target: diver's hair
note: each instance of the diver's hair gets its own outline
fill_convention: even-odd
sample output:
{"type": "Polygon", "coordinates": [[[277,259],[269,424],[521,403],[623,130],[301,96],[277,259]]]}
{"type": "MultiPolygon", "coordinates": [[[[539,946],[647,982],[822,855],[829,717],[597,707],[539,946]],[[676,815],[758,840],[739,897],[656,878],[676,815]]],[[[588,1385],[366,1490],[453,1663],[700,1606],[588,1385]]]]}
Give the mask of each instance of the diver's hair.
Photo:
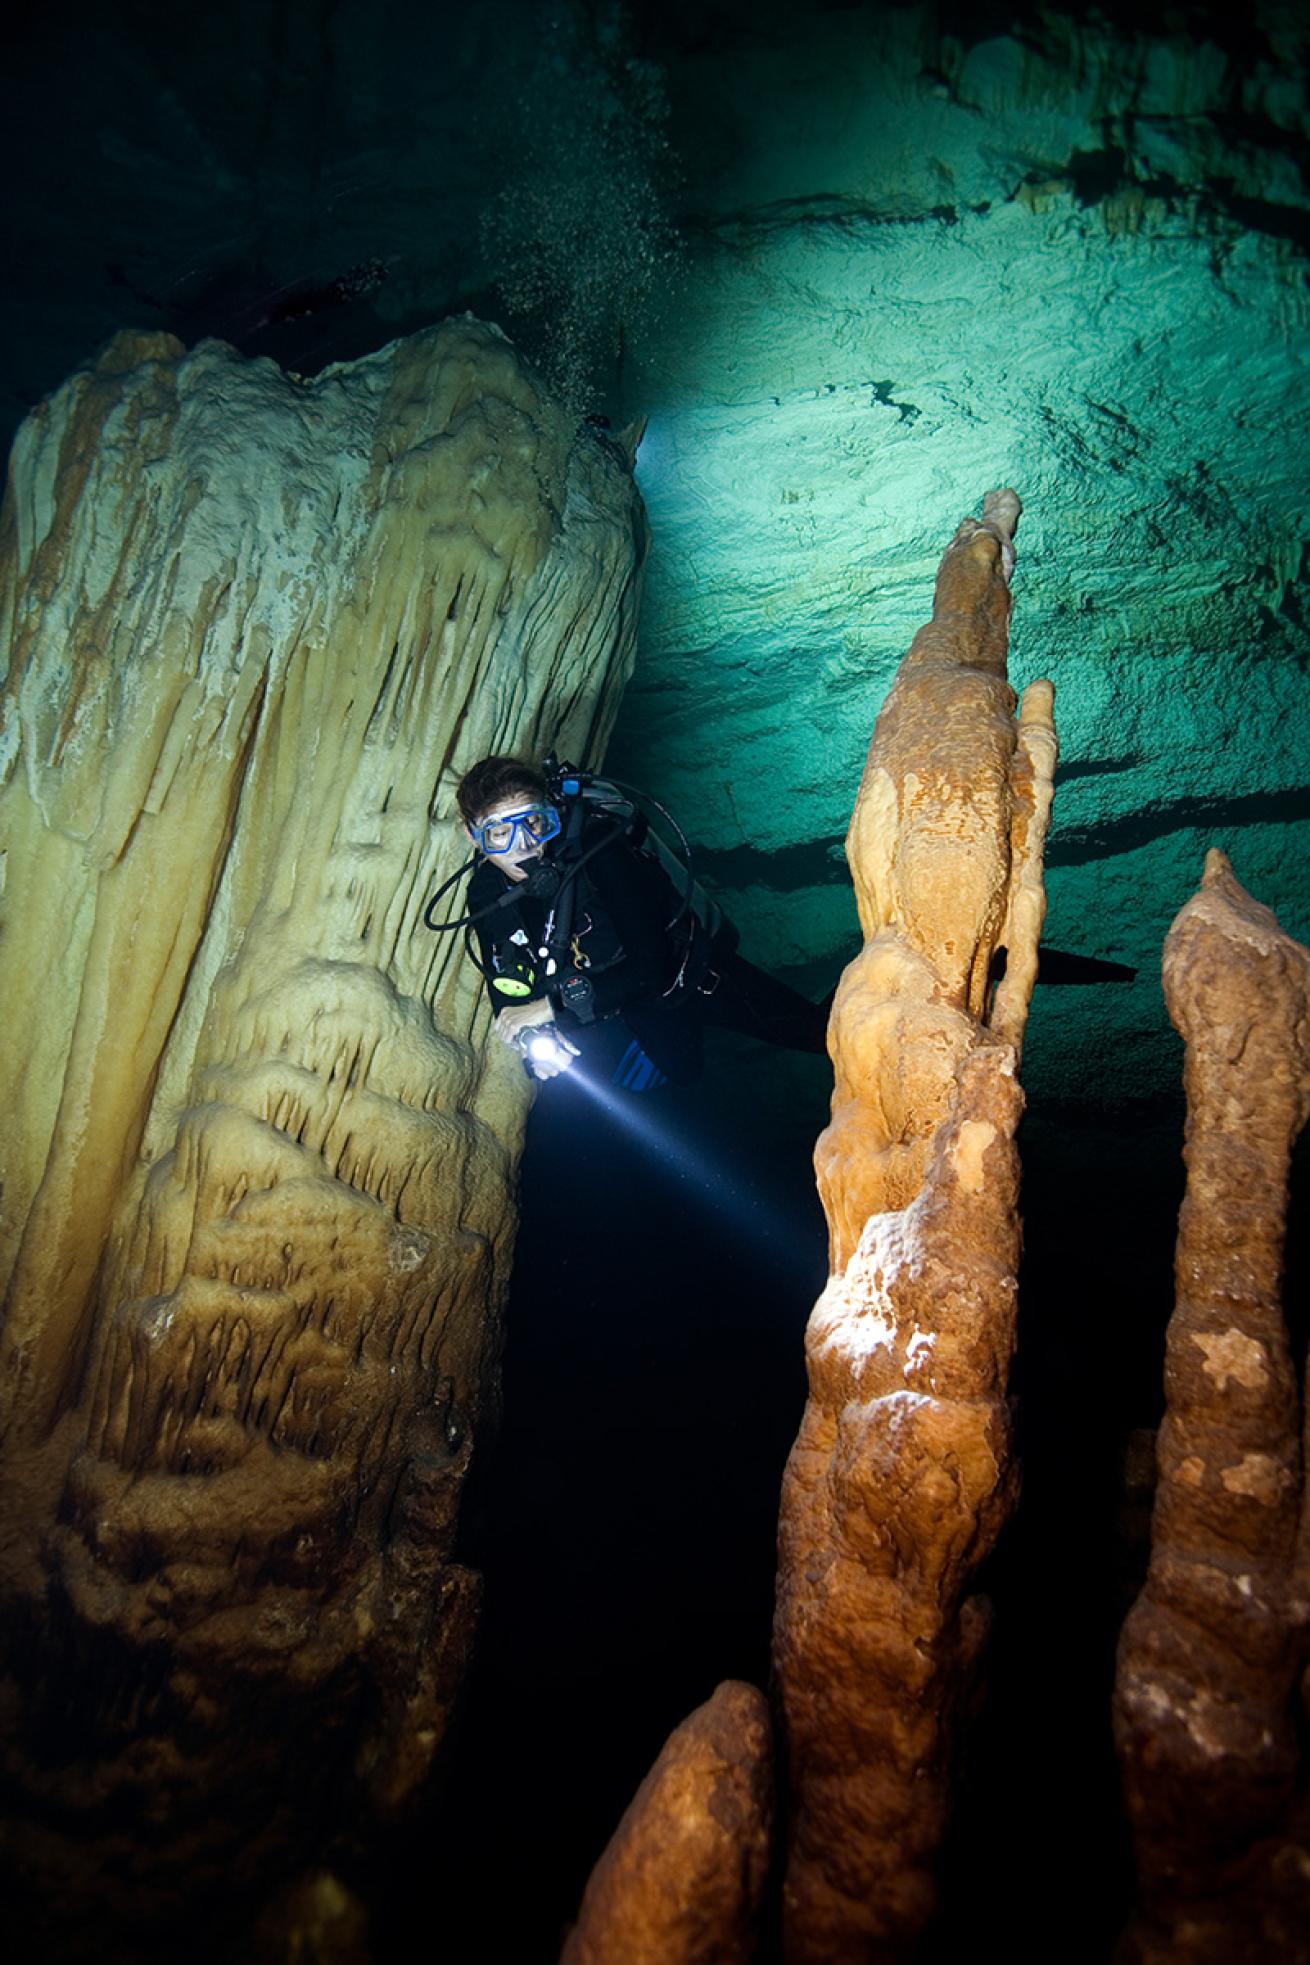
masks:
{"type": "Polygon", "coordinates": [[[459,809],[467,826],[471,827],[479,821],[483,814],[510,796],[525,793],[530,799],[545,802],[547,795],[546,779],[533,765],[505,756],[490,756],[471,767],[460,780],[456,794],[459,809]]]}

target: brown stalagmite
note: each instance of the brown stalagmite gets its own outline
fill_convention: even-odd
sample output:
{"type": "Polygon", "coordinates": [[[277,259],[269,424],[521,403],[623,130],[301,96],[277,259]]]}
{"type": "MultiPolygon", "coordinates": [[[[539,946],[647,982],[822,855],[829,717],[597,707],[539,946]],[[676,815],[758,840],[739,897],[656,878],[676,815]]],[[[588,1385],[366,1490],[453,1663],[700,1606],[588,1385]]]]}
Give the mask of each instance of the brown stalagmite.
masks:
{"type": "Polygon", "coordinates": [[[1016,1071],[1044,910],[1041,866],[1055,756],[1050,683],[1029,686],[1016,724],[1006,665],[1016,496],[989,494],[982,522],[965,520],[940,565],[932,621],[917,634],[878,719],[847,843],[866,945],[841,979],[829,1032],[835,1070],[831,1123],[816,1147],[816,1171],[830,1226],[832,1275],[807,1329],[809,1401],[783,1484],[774,1657],[783,1710],[792,1810],[783,1915],[785,1957],[825,1965],[908,1953],[932,1911],[931,1867],[948,1812],[957,1716],[986,1627],[986,1605],[967,1590],[1009,1507],[1013,1487],[1006,1382],[1013,1341],[1019,1236],[1016,1128],[1023,1104],[1016,1071]],[[1001,945],[1009,962],[988,1021],[989,976],[1001,945]]]}
{"type": "Polygon", "coordinates": [[[768,1866],[773,1799],[772,1748],[767,1702],[753,1686],[728,1680],[673,1732],[631,1803],[588,1882],[578,1921],[565,1946],[560,1965],[742,1965],[753,1957],[758,1912],[768,1866]]]}
{"type": "Polygon", "coordinates": [[[629,470],[550,402],[500,333],[465,318],[304,381],[210,341],[187,353],[169,337],[126,334],[31,416],[16,441],[0,542],[0,615],[10,636],[0,735],[5,1224],[0,1232],[0,1422],[9,1534],[0,1571],[9,1644],[0,1698],[27,1719],[8,1756],[11,1785],[40,1798],[41,1830],[17,1831],[18,1860],[104,1943],[158,1895],[238,1897],[229,1858],[240,1847],[243,1889],[313,1861],[310,1802],[329,1777],[366,1812],[396,1809],[425,1779],[468,1653],[479,1582],[457,1557],[460,1490],[495,1410],[499,1323],[514,1228],[512,1186],[528,1095],[516,1061],[488,1038],[488,1012],[459,938],[422,927],[426,899],[467,854],[452,787],[480,754],[600,750],[632,659],[644,520],[629,470]],[[115,1843],[98,1845],[86,1822],[113,1822],[115,1843]]]}
{"type": "Polygon", "coordinates": [[[1200,892],[1179,912],[1164,946],[1164,984],[1170,1014],[1185,1042],[1187,1188],[1179,1219],[1175,1307],[1169,1326],[1150,1571],[1120,1641],[1115,1704],[1116,1733],[1138,1858],[1139,1900],[1127,1955],[1157,1965],[1289,1965],[1310,1960],[1310,1833],[1296,1715],[1297,1680],[1305,1662],[1307,1591],[1297,1573],[1298,1518],[1306,1519],[1301,1406],[1281,1302],[1290,1152],[1310,1112],[1310,954],[1241,888],[1224,853],[1210,851],[1200,892]]]}

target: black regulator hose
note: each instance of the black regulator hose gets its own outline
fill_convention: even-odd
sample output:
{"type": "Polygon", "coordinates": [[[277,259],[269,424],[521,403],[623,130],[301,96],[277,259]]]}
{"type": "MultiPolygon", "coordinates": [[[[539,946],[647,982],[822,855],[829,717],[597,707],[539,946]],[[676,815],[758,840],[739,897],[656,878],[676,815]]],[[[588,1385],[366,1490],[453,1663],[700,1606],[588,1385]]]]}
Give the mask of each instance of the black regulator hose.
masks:
{"type": "Polygon", "coordinates": [[[477,866],[476,855],[460,867],[446,880],[429,901],[423,916],[424,925],[434,933],[447,932],[463,926],[474,917],[468,916],[459,921],[438,923],[432,919],[433,912],[437,905],[456,884],[477,866]]]}
{"type": "Polygon", "coordinates": [[[450,932],[468,927],[521,900],[525,894],[548,900],[557,899],[562,890],[572,883],[584,865],[598,852],[611,843],[611,837],[607,836],[588,849],[561,874],[557,868],[545,863],[534,869],[519,887],[510,889],[483,908],[450,921],[440,922],[433,919],[433,912],[446,893],[479,864],[476,855],[446,880],[429,901],[423,915],[424,925],[434,933],[450,932]]]}

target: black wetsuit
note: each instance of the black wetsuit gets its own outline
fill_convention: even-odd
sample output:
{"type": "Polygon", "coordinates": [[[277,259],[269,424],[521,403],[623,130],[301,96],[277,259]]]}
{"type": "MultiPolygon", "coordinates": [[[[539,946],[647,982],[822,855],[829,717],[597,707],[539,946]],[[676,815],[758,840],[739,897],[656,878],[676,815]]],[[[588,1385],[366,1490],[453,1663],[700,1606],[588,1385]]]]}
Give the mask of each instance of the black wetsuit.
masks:
{"type": "Polygon", "coordinates": [[[474,924],[493,1006],[550,999],[560,1029],[621,1082],[638,1086],[641,1056],[674,1083],[691,1083],[701,1070],[703,1024],[717,1023],[790,1048],[822,1052],[827,1011],[760,971],[736,952],[736,932],[726,922],[712,935],[701,925],[659,863],[619,821],[589,814],[578,846],[566,848],[561,838],[546,848],[545,860],[563,872],[578,853],[588,856],[574,880],[570,945],[552,976],[541,954],[551,900],[532,893],[530,881],[512,883],[491,857],[481,860],[468,889],[468,912],[476,916],[506,894],[514,897],[474,924]],[[580,975],[590,984],[589,1017],[571,1012],[565,1000],[570,979],[580,975]]]}

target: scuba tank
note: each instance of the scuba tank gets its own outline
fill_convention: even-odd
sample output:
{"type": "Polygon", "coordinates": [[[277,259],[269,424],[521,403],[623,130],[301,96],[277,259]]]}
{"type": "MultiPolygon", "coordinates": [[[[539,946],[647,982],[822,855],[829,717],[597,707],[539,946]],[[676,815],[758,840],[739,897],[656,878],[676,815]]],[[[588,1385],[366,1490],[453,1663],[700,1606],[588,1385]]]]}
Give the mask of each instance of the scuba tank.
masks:
{"type": "Polygon", "coordinates": [[[622,782],[562,764],[551,754],[543,764],[549,794],[557,804],[579,800],[599,814],[613,818],[625,827],[634,848],[656,861],[681,899],[664,927],[668,933],[690,917],[689,938],[694,938],[698,930],[711,943],[725,926],[722,910],[695,878],[689,844],[674,815],[656,798],[622,782]],[[677,836],[682,857],[656,832],[639,808],[643,802],[653,807],[677,836]]]}

